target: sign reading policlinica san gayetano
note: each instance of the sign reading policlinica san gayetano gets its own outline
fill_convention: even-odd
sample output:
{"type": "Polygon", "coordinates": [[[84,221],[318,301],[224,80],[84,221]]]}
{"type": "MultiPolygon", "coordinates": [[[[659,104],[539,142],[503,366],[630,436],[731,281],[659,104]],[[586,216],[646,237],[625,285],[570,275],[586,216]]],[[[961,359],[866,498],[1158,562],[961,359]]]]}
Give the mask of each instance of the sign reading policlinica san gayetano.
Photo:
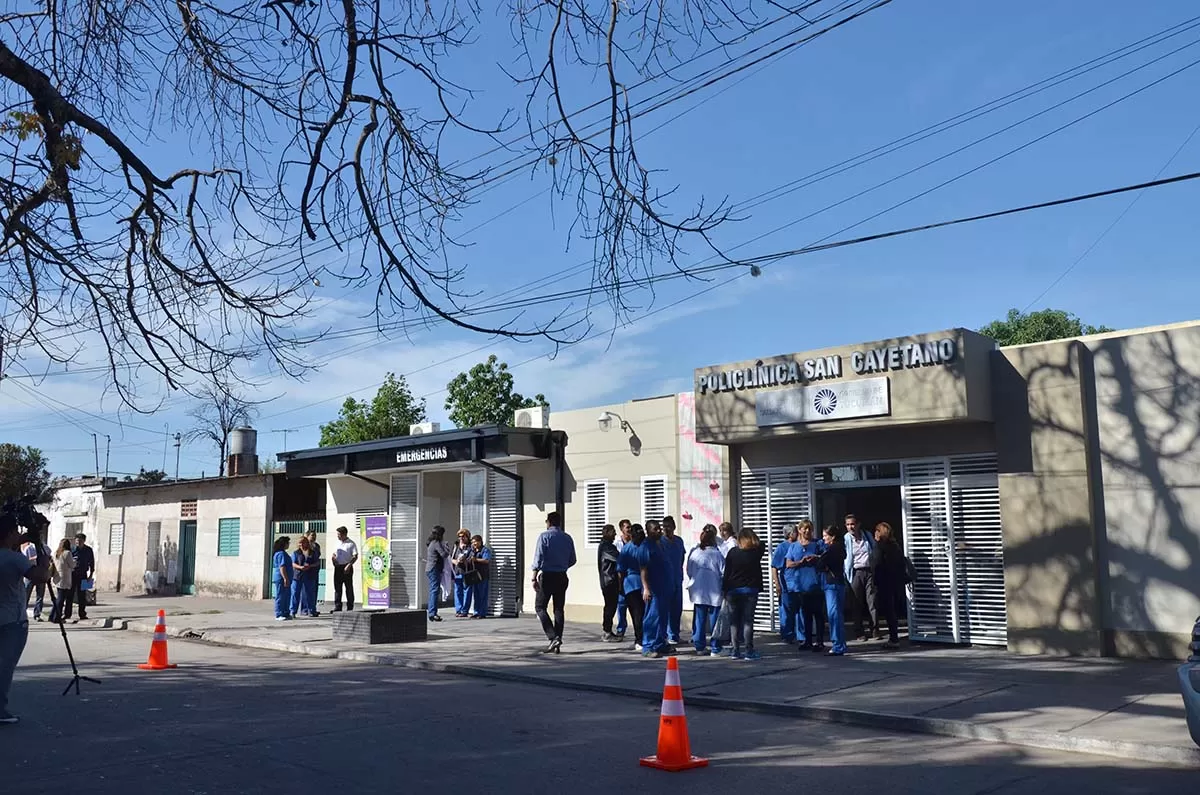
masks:
{"type": "Polygon", "coordinates": [[[834,355],[812,358],[802,361],[779,362],[766,364],[761,359],[750,367],[729,369],[701,376],[697,384],[698,391],[702,394],[792,385],[841,378],[847,369],[858,375],[864,375],[950,364],[958,359],[958,344],[952,337],[928,342],[893,345],[854,351],[847,357],[834,355]],[[848,360],[848,368],[844,367],[844,358],[848,360]]]}

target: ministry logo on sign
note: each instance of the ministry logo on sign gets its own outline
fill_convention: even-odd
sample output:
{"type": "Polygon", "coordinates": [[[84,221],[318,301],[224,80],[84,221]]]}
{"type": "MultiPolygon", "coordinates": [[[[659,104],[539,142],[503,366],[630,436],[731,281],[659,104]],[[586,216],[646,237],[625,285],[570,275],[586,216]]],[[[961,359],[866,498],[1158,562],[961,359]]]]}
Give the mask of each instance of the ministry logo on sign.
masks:
{"type": "Polygon", "coordinates": [[[836,410],[838,401],[837,396],[831,389],[821,389],[815,395],[813,401],[814,409],[822,416],[827,416],[836,410]]]}

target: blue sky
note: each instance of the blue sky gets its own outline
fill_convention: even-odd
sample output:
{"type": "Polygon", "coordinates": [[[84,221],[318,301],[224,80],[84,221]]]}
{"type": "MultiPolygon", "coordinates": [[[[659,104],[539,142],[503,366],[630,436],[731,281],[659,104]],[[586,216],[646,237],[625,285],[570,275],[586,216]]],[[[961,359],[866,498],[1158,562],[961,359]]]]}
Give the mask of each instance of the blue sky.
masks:
{"type": "MultiPolygon", "coordinates": [[[[457,373],[494,352],[514,365],[518,390],[545,393],[557,410],[687,389],[697,366],[959,326],[977,327],[1013,308],[1066,308],[1090,322],[1123,328],[1196,319],[1197,186],[1186,184],[1146,193],[1102,240],[1098,239],[1133,201],[1125,196],[790,259],[765,268],[761,278],[658,284],[641,319],[548,360],[546,344],[497,342],[437,327],[386,341],[361,336],[326,343],[311,354],[325,365],[302,383],[267,376],[255,395],[279,397],[259,412],[260,455],[282,450],[285,427],[291,449],[316,445],[319,424],[333,418],[344,395],[369,396],[388,370],[407,375],[415,393],[427,396],[431,418],[444,421],[442,388],[457,373]]],[[[643,161],[663,170],[658,184],[681,186],[670,205],[683,212],[697,196],[746,200],[1184,21],[1199,12],[1186,0],[1165,0],[1136,7],[1070,0],[950,4],[899,0],[781,58],[638,120],[643,131],[690,110],[639,141],[643,161]]],[[[937,163],[799,223],[792,222],[979,139],[1200,38],[1200,28],[863,166],[757,206],[716,234],[717,241],[743,256],[799,247],[825,238],[854,236],[1150,180],[1200,125],[1200,64],[1047,138],[868,222],[861,221],[999,156],[1200,58],[1200,43],[937,163]]],[[[163,466],[164,432],[187,429],[187,396],[168,395],[163,410],[151,417],[123,412],[102,381],[83,375],[8,379],[0,385],[0,440],[40,446],[58,474],[93,471],[92,433],[98,434],[102,469],[110,435],[109,470],[122,473],[163,466]],[[57,409],[49,413],[27,391],[34,388],[57,409]]],[[[587,261],[585,248],[564,251],[570,207],[551,207],[542,181],[521,178],[488,192],[461,222],[473,246],[461,255],[480,300],[587,261]]],[[[338,328],[361,326],[361,296],[332,287],[319,295],[323,320],[338,328]]],[[[182,449],[180,474],[214,473],[217,455],[199,442],[182,449]]],[[[1200,134],[1195,134],[1166,170],[1167,175],[1200,168],[1200,134]]],[[[480,57],[477,85],[491,85],[485,106],[513,100],[497,91],[499,73],[480,57]]],[[[488,24],[480,38],[495,37],[497,59],[506,53],[507,31],[488,24]]],[[[586,285],[586,273],[545,287],[554,292],[586,285]]],[[[602,310],[593,317],[599,330],[612,324],[602,310]]],[[[167,449],[167,471],[174,471],[174,448],[167,449]]]]}

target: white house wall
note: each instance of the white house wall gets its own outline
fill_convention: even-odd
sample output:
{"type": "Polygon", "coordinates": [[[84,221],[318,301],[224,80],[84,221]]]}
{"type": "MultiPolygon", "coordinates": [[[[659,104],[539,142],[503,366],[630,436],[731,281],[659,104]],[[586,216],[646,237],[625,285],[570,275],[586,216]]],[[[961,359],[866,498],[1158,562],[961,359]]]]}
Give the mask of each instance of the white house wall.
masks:
{"type": "Polygon", "coordinates": [[[177,557],[182,501],[196,500],[195,584],[197,595],[255,599],[264,597],[265,559],[270,528],[272,482],[270,476],[249,476],[138,488],[109,489],[103,492],[103,506],[99,511],[97,532],[91,537],[96,559],[96,578],[98,591],[144,592],[143,578],[148,566],[147,542],[150,522],[161,522],[160,571],[164,572],[177,557]],[[235,556],[218,556],[218,523],[221,518],[238,518],[240,522],[239,554],[235,556]],[[112,525],[124,523],[124,555],[109,554],[112,525]]]}

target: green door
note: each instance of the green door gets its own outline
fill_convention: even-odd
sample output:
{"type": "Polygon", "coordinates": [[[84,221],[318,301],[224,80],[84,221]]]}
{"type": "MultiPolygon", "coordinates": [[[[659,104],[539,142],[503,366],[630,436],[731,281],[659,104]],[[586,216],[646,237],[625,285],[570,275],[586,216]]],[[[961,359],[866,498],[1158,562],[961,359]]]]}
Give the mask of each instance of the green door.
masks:
{"type": "Polygon", "coordinates": [[[193,520],[181,520],[179,529],[178,562],[178,593],[188,595],[196,594],[195,579],[195,573],[197,522],[193,520]]]}

